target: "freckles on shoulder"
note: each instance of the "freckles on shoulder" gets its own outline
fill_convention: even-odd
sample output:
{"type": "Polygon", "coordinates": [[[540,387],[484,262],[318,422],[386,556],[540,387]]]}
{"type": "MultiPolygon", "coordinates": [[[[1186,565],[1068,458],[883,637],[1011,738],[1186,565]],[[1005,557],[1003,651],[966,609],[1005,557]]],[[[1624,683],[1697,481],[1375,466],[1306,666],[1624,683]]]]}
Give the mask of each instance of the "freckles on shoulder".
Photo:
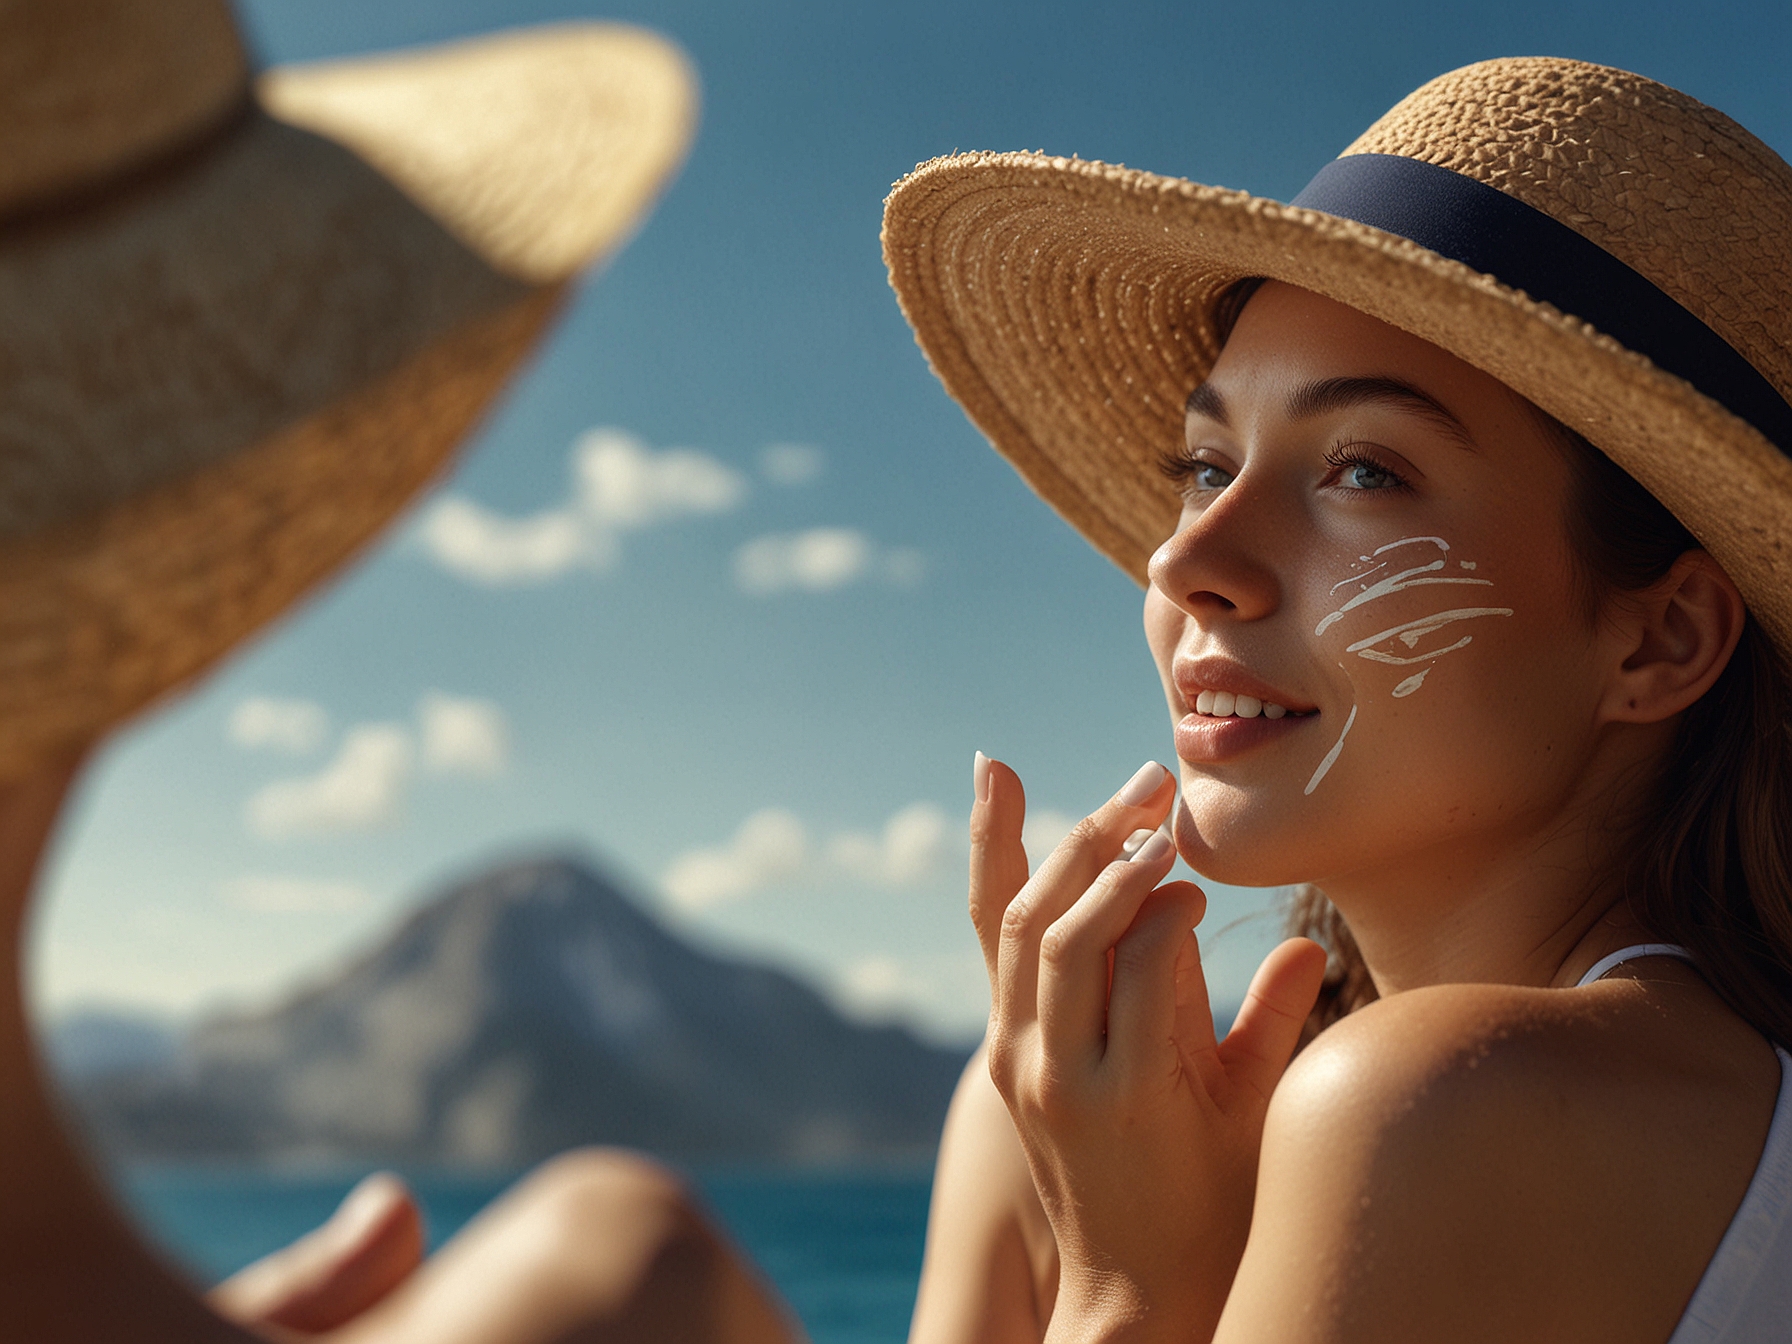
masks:
{"type": "Polygon", "coordinates": [[[1284,1183],[1304,1199],[1345,1211],[1353,1223],[1366,1214],[1451,1223],[1461,1214],[1460,1204],[1476,1204],[1490,1197],[1481,1177],[1506,1167],[1535,1167],[1541,1133],[1566,1065],[1547,991],[1488,985],[1452,985],[1410,991],[1368,1005],[1324,1031],[1293,1061],[1271,1101],[1265,1127],[1261,1165],[1262,1194],[1273,1198],[1284,1183]]]}
{"type": "Polygon", "coordinates": [[[1449,985],[1409,991],[1365,1006],[1320,1034],[1292,1063],[1271,1102],[1268,1126],[1278,1137],[1323,1136],[1329,1147],[1350,1140],[1383,1144],[1398,1139],[1403,1126],[1415,1125],[1428,1134],[1458,1106],[1476,1118],[1522,1101],[1555,1069],[1560,1043],[1549,1040],[1555,1021],[1547,991],[1495,985],[1449,985]]]}

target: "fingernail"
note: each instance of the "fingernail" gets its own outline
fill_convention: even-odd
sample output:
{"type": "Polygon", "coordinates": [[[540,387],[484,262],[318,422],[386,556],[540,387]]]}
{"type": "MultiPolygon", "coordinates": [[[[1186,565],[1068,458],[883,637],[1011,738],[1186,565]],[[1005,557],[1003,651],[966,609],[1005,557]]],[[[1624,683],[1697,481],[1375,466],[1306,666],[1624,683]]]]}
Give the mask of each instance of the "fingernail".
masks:
{"type": "Polygon", "coordinates": [[[1164,767],[1155,762],[1146,762],[1119,792],[1116,798],[1122,805],[1132,807],[1140,806],[1152,796],[1160,786],[1166,774],[1164,767]]]}
{"type": "Polygon", "coordinates": [[[404,1196],[404,1185],[390,1173],[379,1172],[369,1175],[356,1185],[337,1208],[330,1221],[344,1234],[359,1233],[385,1216],[404,1196]]]}
{"type": "Polygon", "coordinates": [[[1162,862],[1174,854],[1174,846],[1170,839],[1160,831],[1151,834],[1132,857],[1131,862],[1148,866],[1162,862]]]}
{"type": "Polygon", "coordinates": [[[1127,837],[1122,846],[1122,852],[1126,857],[1131,858],[1145,842],[1156,832],[1149,828],[1140,828],[1127,837]]]}
{"type": "Polygon", "coordinates": [[[974,756],[974,768],[973,775],[975,800],[980,803],[988,801],[989,789],[989,775],[990,759],[978,749],[974,756]]]}

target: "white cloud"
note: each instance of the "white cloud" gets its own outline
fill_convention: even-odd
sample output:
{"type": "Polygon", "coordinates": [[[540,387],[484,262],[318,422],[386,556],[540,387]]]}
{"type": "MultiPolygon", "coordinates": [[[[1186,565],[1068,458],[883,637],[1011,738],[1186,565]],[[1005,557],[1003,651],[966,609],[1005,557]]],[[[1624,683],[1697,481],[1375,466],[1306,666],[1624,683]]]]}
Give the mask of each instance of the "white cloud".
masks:
{"type": "Polygon", "coordinates": [[[346,913],[364,908],[373,899],[366,889],[352,882],[317,880],[265,874],[246,874],[222,885],[221,894],[226,903],[239,909],[259,913],[346,913]]]}
{"type": "Polygon", "coordinates": [[[879,833],[843,831],[815,844],[801,820],[787,809],[767,808],[748,816],[726,845],[690,851],[675,858],[662,877],[660,885],[675,908],[694,913],[748,897],[779,884],[847,881],[886,888],[914,886],[938,874],[960,835],[943,809],[926,801],[910,804],[890,816],[879,833]]]}
{"type": "Polygon", "coordinates": [[[1023,825],[1022,837],[1031,865],[1036,868],[1069,833],[1076,823],[1076,819],[1062,812],[1050,809],[1030,810],[1023,825]]]}
{"type": "Polygon", "coordinates": [[[246,811],[251,831],[270,839],[326,835],[376,828],[393,823],[400,814],[412,767],[411,735],[401,724],[369,723],[349,728],[335,758],[317,774],[280,780],[266,785],[249,799],[246,811]]]}
{"type": "Polygon", "coordinates": [[[987,977],[980,953],[975,950],[904,956],[876,953],[849,960],[830,977],[835,997],[845,1011],[861,1020],[880,1021],[902,1020],[925,1031],[930,1027],[944,1039],[960,1042],[988,1010],[987,977]]]}
{"type": "Polygon", "coordinates": [[[888,955],[872,955],[849,963],[842,971],[837,982],[838,992],[851,1008],[863,1014],[882,1014],[900,1006],[912,996],[913,984],[901,962],[888,955]]]}
{"type": "Polygon", "coordinates": [[[825,466],[825,457],[820,449],[806,444],[780,443],[767,446],[759,455],[759,468],[763,477],[774,484],[793,487],[809,484],[819,477],[825,466]]]}
{"type": "Polygon", "coordinates": [[[306,754],[320,747],[329,729],[329,716],[322,706],[307,700],[255,696],[241,701],[231,713],[227,727],[228,738],[235,744],[247,748],[270,748],[298,755],[306,754]]]}
{"type": "Polygon", "coordinates": [[[767,596],[796,589],[818,593],[839,588],[862,578],[869,567],[875,548],[861,532],[845,528],[817,528],[798,533],[762,535],[743,545],[733,558],[737,586],[753,596],[767,596]]]}
{"type": "Polygon", "coordinates": [[[566,501],[523,518],[507,517],[459,495],[439,499],[425,514],[418,533],[424,548],[442,567],[459,576],[490,587],[540,583],[579,568],[601,571],[616,561],[621,535],[679,517],[723,513],[737,507],[748,491],[744,476],[710,455],[691,449],[652,450],[621,430],[602,428],[589,431],[576,440],[570,455],[571,487],[566,501]]]}
{"type": "Polygon", "coordinates": [[[605,428],[587,431],[573,449],[577,507],[595,524],[620,530],[638,529],[679,516],[723,513],[735,508],[746,495],[746,482],[739,473],[707,454],[685,448],[653,452],[623,431],[605,428]]]}
{"type": "Polygon", "coordinates": [[[860,530],[840,527],[820,527],[799,532],[761,535],[739,547],[733,561],[737,586],[750,595],[763,597],[791,591],[827,592],[873,577],[898,587],[917,587],[925,573],[925,559],[919,551],[905,547],[881,548],[860,530]]]}
{"type": "Polygon", "coordinates": [[[451,496],[437,501],[424,516],[420,533],[426,549],[444,569],[490,588],[529,583],[555,577],[578,565],[602,569],[614,556],[614,540],[594,531],[571,509],[555,509],[516,519],[497,514],[470,500],[451,496]]]}
{"type": "Polygon", "coordinates": [[[488,777],[502,774],[508,764],[510,744],[508,720],[501,706],[489,700],[456,696],[433,690],[422,697],[418,707],[421,736],[422,766],[435,773],[488,777]]]}
{"type": "Polygon", "coordinates": [[[900,888],[926,879],[939,870],[954,829],[944,810],[932,802],[917,802],[898,811],[887,821],[880,837],[853,831],[835,836],[828,846],[828,857],[839,869],[869,884],[900,888]]]}
{"type": "Polygon", "coordinates": [[[693,913],[744,897],[775,882],[799,876],[809,863],[810,852],[807,834],[799,817],[780,809],[763,809],[747,817],[726,846],[689,852],[676,858],[662,879],[663,889],[676,907],[693,913]]]}

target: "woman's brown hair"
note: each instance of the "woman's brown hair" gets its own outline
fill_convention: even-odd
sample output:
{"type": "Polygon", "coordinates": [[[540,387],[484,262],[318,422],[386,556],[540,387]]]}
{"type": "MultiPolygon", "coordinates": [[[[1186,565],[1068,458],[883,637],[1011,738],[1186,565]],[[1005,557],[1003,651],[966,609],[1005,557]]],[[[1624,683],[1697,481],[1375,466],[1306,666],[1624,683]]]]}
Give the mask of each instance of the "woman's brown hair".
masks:
{"type": "MultiPolygon", "coordinates": [[[[1686,946],[1702,974],[1731,1008],[1774,1042],[1792,1043],[1792,689],[1785,664],[1751,615],[1729,663],[1712,688],[1684,713],[1643,815],[1628,820],[1625,866],[1614,876],[1632,911],[1652,936],[1686,946]]],[[[1662,504],[1581,435],[1543,416],[1572,469],[1567,526],[1591,620],[1613,596],[1644,589],[1664,577],[1679,557],[1699,544],[1662,504]]],[[[1343,918],[1316,887],[1297,889],[1287,913],[1288,932],[1313,937],[1330,953],[1325,987],[1307,1025],[1307,1038],[1377,996],[1366,966],[1343,918]]]]}

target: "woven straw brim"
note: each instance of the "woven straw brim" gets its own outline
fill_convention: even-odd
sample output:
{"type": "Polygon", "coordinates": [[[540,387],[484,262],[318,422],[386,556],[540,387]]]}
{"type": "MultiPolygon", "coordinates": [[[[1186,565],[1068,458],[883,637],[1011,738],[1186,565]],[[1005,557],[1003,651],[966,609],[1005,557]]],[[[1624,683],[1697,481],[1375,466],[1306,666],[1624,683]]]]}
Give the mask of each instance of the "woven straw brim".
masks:
{"type": "Polygon", "coordinates": [[[666,43],[623,29],[627,50],[657,63],[631,91],[590,94],[594,34],[587,28],[494,45],[484,80],[476,46],[452,48],[444,68],[412,55],[399,75],[382,68],[354,135],[355,83],[331,70],[327,100],[343,144],[252,112],[215,138],[124,188],[0,226],[0,779],[83,742],[197,674],[353,556],[436,474],[547,326],[573,273],[615,248],[633,230],[682,156],[693,122],[694,90],[682,58],[666,43]],[[442,118],[481,123],[460,162],[440,155],[442,118]],[[525,144],[539,190],[503,160],[505,143],[525,144]],[[464,100],[442,111],[457,83],[464,100]]]}
{"type": "Polygon", "coordinates": [[[1666,504],[1725,567],[1782,653],[1792,651],[1792,464],[1758,431],[1691,387],[1573,317],[1410,241],[1361,224],[1236,192],[1093,162],[1025,153],[975,153],[932,160],[898,183],[886,203],[883,242],[891,283],[935,374],[1023,478],[1092,543],[1142,585],[1150,555],[1173,529],[1181,505],[1157,463],[1183,440],[1185,400],[1217,358],[1214,301],[1239,278],[1262,275],[1319,293],[1434,343],[1495,377],[1592,441],[1666,504]]]}

